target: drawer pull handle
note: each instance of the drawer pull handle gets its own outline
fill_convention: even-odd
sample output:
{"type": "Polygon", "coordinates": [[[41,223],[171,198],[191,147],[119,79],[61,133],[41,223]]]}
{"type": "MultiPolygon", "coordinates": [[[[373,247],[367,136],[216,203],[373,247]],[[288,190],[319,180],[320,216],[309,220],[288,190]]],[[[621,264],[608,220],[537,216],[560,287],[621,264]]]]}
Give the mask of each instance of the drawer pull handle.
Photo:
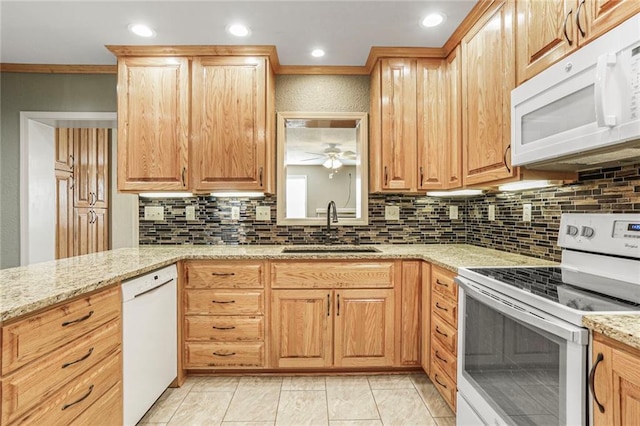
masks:
{"type": "Polygon", "coordinates": [[[231,304],[236,302],[235,300],[227,301],[222,301],[212,300],[212,303],[223,304],[231,304]]]}
{"type": "Polygon", "coordinates": [[[229,353],[225,353],[213,352],[213,355],[218,356],[224,357],[233,356],[237,354],[234,352],[229,353]]]}
{"type": "Polygon", "coordinates": [[[330,296],[328,293],[327,298],[327,316],[330,316],[330,296]]]}
{"type": "Polygon", "coordinates": [[[64,327],[77,323],[84,321],[88,319],[93,315],[94,311],[90,311],[88,314],[82,317],[75,320],[67,321],[66,321],[62,323],[62,327],[64,327]]]}
{"type": "Polygon", "coordinates": [[[441,282],[439,279],[436,279],[436,284],[441,286],[448,287],[450,286],[446,283],[441,282]]]}
{"type": "Polygon", "coordinates": [[[87,393],[76,401],[63,405],[61,410],[63,411],[71,407],[72,406],[77,404],[89,397],[93,390],[94,386],[92,383],[89,388],[87,393]]]}
{"type": "Polygon", "coordinates": [[[338,293],[337,298],[337,316],[340,316],[340,297],[338,293]]]}
{"type": "Polygon", "coordinates": [[[437,383],[441,386],[445,388],[448,388],[446,384],[443,383],[438,380],[438,374],[436,373],[434,378],[437,383]]]}
{"type": "Polygon", "coordinates": [[[447,312],[448,312],[448,308],[447,308],[440,306],[438,302],[436,302],[436,308],[441,309],[439,310],[443,310],[447,312]]]}
{"type": "Polygon", "coordinates": [[[437,333],[446,337],[448,337],[448,334],[445,333],[439,330],[438,326],[436,326],[436,331],[437,333]]]}
{"type": "Polygon", "coordinates": [[[212,272],[211,275],[214,276],[233,276],[236,274],[233,272],[212,272]]]}
{"type": "Polygon", "coordinates": [[[93,347],[91,348],[90,348],[87,354],[78,359],[74,361],[68,362],[64,364],[63,364],[61,368],[63,369],[75,364],[83,361],[90,357],[94,349],[93,347]]]}
{"type": "Polygon", "coordinates": [[[604,360],[604,357],[602,353],[598,353],[595,363],[592,368],[590,372],[588,380],[591,393],[598,408],[601,413],[605,413],[605,408],[599,401],[596,394],[595,387],[595,375],[597,367],[600,362],[604,360]]]}
{"type": "Polygon", "coordinates": [[[224,327],[220,327],[213,325],[215,326],[212,326],[213,329],[222,330],[232,330],[236,328],[235,326],[224,327]]]}
{"type": "Polygon", "coordinates": [[[435,353],[436,358],[437,358],[443,362],[446,363],[448,363],[448,361],[440,356],[438,350],[436,350],[435,353]]]}

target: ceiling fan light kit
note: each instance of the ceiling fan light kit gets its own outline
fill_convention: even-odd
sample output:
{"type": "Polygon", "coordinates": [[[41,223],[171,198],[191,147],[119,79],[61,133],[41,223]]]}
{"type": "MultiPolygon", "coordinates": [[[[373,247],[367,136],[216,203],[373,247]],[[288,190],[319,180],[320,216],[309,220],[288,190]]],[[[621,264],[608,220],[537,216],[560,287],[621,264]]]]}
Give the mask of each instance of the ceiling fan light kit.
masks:
{"type": "Polygon", "coordinates": [[[336,158],[328,158],[322,165],[326,168],[335,170],[339,168],[344,164],[336,158]]]}

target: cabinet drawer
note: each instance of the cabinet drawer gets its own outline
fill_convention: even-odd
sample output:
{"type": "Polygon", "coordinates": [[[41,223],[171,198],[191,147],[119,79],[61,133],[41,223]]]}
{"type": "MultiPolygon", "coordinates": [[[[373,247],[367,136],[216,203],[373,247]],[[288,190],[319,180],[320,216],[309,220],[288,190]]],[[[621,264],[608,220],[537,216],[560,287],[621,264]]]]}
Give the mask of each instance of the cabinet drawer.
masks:
{"type": "Polygon", "coordinates": [[[185,346],[185,358],[186,368],[221,367],[259,367],[264,366],[264,342],[256,342],[231,343],[223,342],[199,343],[188,342],[185,346]]]}
{"type": "Polygon", "coordinates": [[[440,294],[453,300],[453,301],[457,301],[458,294],[458,290],[457,286],[454,281],[455,274],[451,272],[435,267],[433,267],[432,272],[432,290],[440,294]]]}
{"type": "Polygon", "coordinates": [[[444,348],[454,354],[457,354],[457,331],[438,316],[436,315],[432,315],[431,322],[431,332],[432,340],[438,340],[444,348]]]}
{"type": "Polygon", "coordinates": [[[122,383],[119,382],[109,390],[98,400],[72,421],[71,425],[110,425],[118,425],[122,423],[123,415],[122,392],[122,383]]]}
{"type": "Polygon", "coordinates": [[[2,374],[4,375],[72,341],[116,317],[120,316],[121,307],[120,288],[116,286],[112,289],[81,298],[35,315],[30,316],[18,322],[2,327],[2,374]]]}
{"type": "Polygon", "coordinates": [[[263,271],[263,263],[254,261],[250,262],[224,262],[198,261],[189,261],[187,264],[187,288],[264,288],[263,271]]]}
{"type": "Polygon", "coordinates": [[[394,284],[394,262],[389,262],[317,261],[319,262],[291,262],[273,263],[271,267],[272,287],[277,288],[391,288],[394,284]]]}
{"type": "Polygon", "coordinates": [[[7,424],[26,412],[26,411],[39,403],[61,386],[71,381],[76,377],[88,370],[99,361],[111,353],[117,351],[120,343],[120,325],[118,320],[114,320],[77,340],[66,345],[62,348],[47,355],[36,361],[28,368],[22,369],[4,378],[2,382],[2,423],[7,424]]]}
{"type": "Polygon", "coordinates": [[[97,401],[110,389],[122,379],[122,369],[121,352],[108,357],[91,369],[65,385],[53,394],[38,402],[37,408],[29,412],[17,420],[16,424],[55,425],[66,425],[97,401]]]}
{"type": "Polygon", "coordinates": [[[185,314],[189,315],[194,314],[209,315],[262,315],[264,312],[264,294],[262,290],[187,290],[185,296],[185,314]]]}
{"type": "Polygon", "coordinates": [[[432,295],[432,312],[439,316],[455,328],[457,328],[457,322],[458,318],[457,311],[457,303],[448,298],[446,298],[441,295],[437,293],[433,292],[432,295]]]}
{"type": "Polygon", "coordinates": [[[456,363],[457,359],[455,354],[448,350],[443,347],[437,339],[433,339],[431,347],[431,362],[438,364],[441,370],[447,374],[451,379],[455,381],[457,368],[456,363]]]}
{"type": "Polygon", "coordinates": [[[247,317],[219,316],[185,316],[185,339],[191,341],[225,341],[229,342],[234,341],[259,341],[264,340],[264,320],[263,316],[247,317]]]}
{"type": "Polygon", "coordinates": [[[440,367],[437,363],[432,360],[431,363],[431,375],[430,377],[433,383],[445,400],[455,413],[456,386],[456,382],[449,377],[440,367]]]}

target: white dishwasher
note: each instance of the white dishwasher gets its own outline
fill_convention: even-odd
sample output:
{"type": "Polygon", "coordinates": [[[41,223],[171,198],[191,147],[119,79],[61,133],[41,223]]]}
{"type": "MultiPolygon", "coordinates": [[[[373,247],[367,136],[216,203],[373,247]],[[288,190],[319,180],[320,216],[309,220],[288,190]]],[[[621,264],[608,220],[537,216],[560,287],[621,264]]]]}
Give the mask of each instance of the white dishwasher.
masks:
{"type": "Polygon", "coordinates": [[[123,319],[123,405],[124,417],[123,422],[125,426],[135,425],[174,379],[177,374],[177,270],[175,264],[122,283],[123,319]]]}

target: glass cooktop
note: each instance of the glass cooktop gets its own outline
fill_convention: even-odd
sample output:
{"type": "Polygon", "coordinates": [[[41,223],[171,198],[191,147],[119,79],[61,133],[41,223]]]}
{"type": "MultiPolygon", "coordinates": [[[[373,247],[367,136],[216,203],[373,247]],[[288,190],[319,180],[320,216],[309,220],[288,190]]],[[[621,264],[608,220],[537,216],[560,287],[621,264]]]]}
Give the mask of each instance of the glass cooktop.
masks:
{"type": "Polygon", "coordinates": [[[562,278],[562,269],[558,267],[503,267],[501,268],[465,268],[468,270],[498,282],[503,285],[514,287],[524,292],[534,294],[548,300],[577,310],[589,312],[611,311],[640,310],[640,304],[631,302],[611,296],[584,289],[565,283],[562,278]]]}

